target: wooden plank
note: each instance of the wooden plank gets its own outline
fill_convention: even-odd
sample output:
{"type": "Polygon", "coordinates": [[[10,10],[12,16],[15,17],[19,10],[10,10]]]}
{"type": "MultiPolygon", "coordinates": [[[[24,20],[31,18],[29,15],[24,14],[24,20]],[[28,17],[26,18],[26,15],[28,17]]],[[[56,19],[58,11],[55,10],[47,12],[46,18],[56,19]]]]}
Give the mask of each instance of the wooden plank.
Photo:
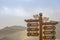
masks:
{"type": "Polygon", "coordinates": [[[44,26],[43,29],[46,30],[55,30],[57,28],[54,26],[44,26]]]}
{"type": "Polygon", "coordinates": [[[24,21],[28,22],[39,22],[39,20],[31,19],[29,19],[24,21]]]}
{"type": "Polygon", "coordinates": [[[38,26],[27,26],[27,28],[38,28],[38,26]]]}
{"type": "Polygon", "coordinates": [[[27,36],[38,36],[40,34],[36,33],[27,33],[27,36]]]}
{"type": "Polygon", "coordinates": [[[38,33],[38,31],[26,31],[29,33],[38,33]]]}
{"type": "Polygon", "coordinates": [[[43,36],[44,39],[56,39],[56,36],[43,36]]]}
{"type": "Polygon", "coordinates": [[[38,23],[27,23],[28,28],[30,25],[31,27],[34,26],[38,26],[38,23]]]}
{"type": "Polygon", "coordinates": [[[55,36],[57,34],[43,34],[46,36],[55,36]]]}
{"type": "Polygon", "coordinates": [[[56,32],[54,31],[45,31],[42,33],[47,34],[56,34],[56,32]]]}
{"type": "Polygon", "coordinates": [[[39,29],[37,28],[27,28],[27,31],[39,31],[39,29]]]}
{"type": "Polygon", "coordinates": [[[43,39],[46,40],[56,40],[54,39],[43,39]]]}
{"type": "Polygon", "coordinates": [[[55,25],[59,23],[57,22],[45,22],[47,23],[43,23],[43,25],[55,25]]]}

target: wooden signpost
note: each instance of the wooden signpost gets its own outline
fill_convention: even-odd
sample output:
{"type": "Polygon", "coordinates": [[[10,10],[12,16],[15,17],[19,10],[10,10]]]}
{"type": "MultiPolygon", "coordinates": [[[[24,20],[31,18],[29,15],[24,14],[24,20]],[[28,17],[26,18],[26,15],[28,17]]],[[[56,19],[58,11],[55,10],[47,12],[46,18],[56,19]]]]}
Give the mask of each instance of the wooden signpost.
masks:
{"type": "Polygon", "coordinates": [[[38,33],[27,33],[27,36],[38,36],[38,33]]]}
{"type": "Polygon", "coordinates": [[[46,30],[55,30],[56,28],[56,27],[52,25],[53,26],[44,26],[43,29],[46,30]]]}
{"type": "Polygon", "coordinates": [[[27,28],[27,31],[39,31],[39,29],[37,28],[27,28]]]}
{"type": "Polygon", "coordinates": [[[54,31],[45,31],[42,33],[47,34],[56,34],[56,32],[54,31]]]}
{"type": "MultiPolygon", "coordinates": [[[[28,30],[27,36],[39,36],[39,40],[45,40],[46,38],[46,40],[50,39],[50,40],[54,39],[55,40],[56,36],[55,38],[56,31],[54,30],[56,29],[55,25],[59,23],[57,22],[43,22],[43,20],[42,16],[43,16],[41,12],[38,16],[37,14],[38,18],[38,19],[31,19],[25,20],[27,23],[27,32],[28,30]],[[51,36],[49,36],[50,34],[54,34],[51,36]],[[48,37],[46,34],[49,34],[48,37]],[[43,30],[44,30],[44,31],[43,32],[43,30]],[[43,35],[44,35],[44,36],[43,37],[43,35]]],[[[36,16],[34,17],[36,18],[36,16]]]]}
{"type": "Polygon", "coordinates": [[[57,38],[54,36],[45,36],[42,38],[47,39],[52,39],[50,40],[55,39],[57,38]]]}
{"type": "Polygon", "coordinates": [[[39,23],[28,23],[27,26],[29,27],[33,26],[31,27],[35,27],[36,26],[37,28],[38,24],[39,23]]]}

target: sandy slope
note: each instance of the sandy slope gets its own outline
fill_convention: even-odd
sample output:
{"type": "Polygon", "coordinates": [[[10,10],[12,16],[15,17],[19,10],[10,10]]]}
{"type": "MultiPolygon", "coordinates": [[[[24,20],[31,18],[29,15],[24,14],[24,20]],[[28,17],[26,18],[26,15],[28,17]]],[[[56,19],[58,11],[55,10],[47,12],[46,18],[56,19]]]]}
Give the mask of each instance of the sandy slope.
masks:
{"type": "MultiPolygon", "coordinates": [[[[38,40],[38,37],[27,37],[26,33],[27,34],[27,31],[26,30],[19,30],[17,31],[15,30],[12,34],[10,30],[10,34],[9,33],[5,35],[3,32],[2,34],[4,34],[3,36],[0,35],[0,40],[38,40]],[[15,31],[16,31],[16,32],[15,31]]],[[[59,38],[60,38],[60,24],[56,25],[56,31],[57,33],[56,33],[56,38],[57,38],[57,40],[60,40],[59,38]]],[[[19,28],[19,27],[18,27],[19,28]]],[[[6,31],[5,31],[6,32],[6,31]]]]}
{"type": "MultiPolygon", "coordinates": [[[[6,35],[0,38],[0,40],[38,40],[38,37],[27,37],[26,34],[27,33],[26,30],[24,31],[20,31],[12,34],[6,35]]],[[[60,40],[60,39],[56,39],[59,40],[60,40]]]]}
{"type": "Polygon", "coordinates": [[[8,35],[6,35],[0,38],[0,40],[25,40],[26,38],[26,31],[21,31],[8,35]]]}
{"type": "Polygon", "coordinates": [[[27,37],[27,31],[25,29],[24,31],[20,31],[10,34],[5,35],[0,37],[0,40],[38,40],[38,37],[27,37]]]}

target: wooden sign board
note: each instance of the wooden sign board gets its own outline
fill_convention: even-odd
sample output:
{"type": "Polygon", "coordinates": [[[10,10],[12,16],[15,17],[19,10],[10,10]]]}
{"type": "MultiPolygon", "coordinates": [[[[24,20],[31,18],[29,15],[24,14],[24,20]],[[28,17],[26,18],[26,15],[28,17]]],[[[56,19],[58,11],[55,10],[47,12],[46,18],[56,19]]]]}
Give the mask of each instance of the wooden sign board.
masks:
{"type": "Polygon", "coordinates": [[[47,23],[43,23],[43,25],[55,25],[59,22],[45,22],[47,23]]]}
{"type": "Polygon", "coordinates": [[[47,36],[49,35],[50,36],[54,36],[56,35],[52,33],[50,34],[43,34],[47,36]]]}
{"type": "Polygon", "coordinates": [[[38,31],[28,31],[28,33],[38,33],[38,31]]]}
{"type": "Polygon", "coordinates": [[[39,31],[39,29],[37,28],[27,28],[27,31],[39,31]]]}
{"type": "Polygon", "coordinates": [[[38,26],[27,26],[27,28],[38,28],[38,26]]]}
{"type": "Polygon", "coordinates": [[[38,36],[40,34],[36,33],[27,33],[27,36],[38,36]]]}
{"type": "Polygon", "coordinates": [[[56,39],[56,37],[54,36],[43,36],[44,39],[56,39]]]}
{"type": "Polygon", "coordinates": [[[38,26],[38,23],[28,23],[27,26],[30,27],[28,26],[33,27],[31,26],[35,27],[33,26],[38,26]]]}
{"type": "Polygon", "coordinates": [[[54,26],[44,26],[43,29],[46,30],[55,30],[57,28],[54,26]]]}
{"type": "Polygon", "coordinates": [[[56,40],[54,39],[43,39],[46,40],[56,40]]]}
{"type": "Polygon", "coordinates": [[[56,32],[54,31],[45,31],[42,33],[47,34],[56,34],[56,32]]]}
{"type": "Polygon", "coordinates": [[[39,20],[33,19],[29,19],[24,21],[28,22],[39,22],[39,20]]]}

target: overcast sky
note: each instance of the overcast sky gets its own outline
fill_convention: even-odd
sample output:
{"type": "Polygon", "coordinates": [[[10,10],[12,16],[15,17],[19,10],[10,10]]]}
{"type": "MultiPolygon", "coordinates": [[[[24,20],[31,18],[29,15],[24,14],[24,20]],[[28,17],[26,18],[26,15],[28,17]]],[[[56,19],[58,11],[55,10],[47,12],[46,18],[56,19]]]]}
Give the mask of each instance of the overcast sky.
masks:
{"type": "Polygon", "coordinates": [[[25,26],[26,25],[24,21],[24,19],[31,18],[34,14],[38,14],[38,13],[42,12],[44,16],[46,16],[53,20],[58,20],[59,22],[60,18],[60,0],[0,0],[0,26],[1,28],[6,26],[19,25],[25,26]]]}

